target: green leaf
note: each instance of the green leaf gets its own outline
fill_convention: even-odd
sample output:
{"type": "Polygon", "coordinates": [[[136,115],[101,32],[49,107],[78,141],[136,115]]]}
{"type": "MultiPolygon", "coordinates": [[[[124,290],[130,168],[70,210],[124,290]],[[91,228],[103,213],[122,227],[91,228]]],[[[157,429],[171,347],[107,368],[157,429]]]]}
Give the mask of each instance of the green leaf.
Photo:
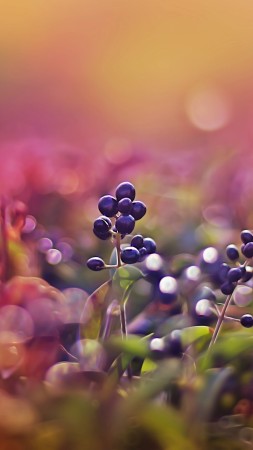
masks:
{"type": "Polygon", "coordinates": [[[196,420],[202,421],[211,420],[213,412],[214,412],[222,398],[222,390],[228,383],[231,378],[234,374],[234,370],[231,366],[218,369],[210,369],[207,371],[205,373],[203,381],[204,386],[199,393],[195,398],[197,402],[196,409],[196,420]]]}
{"type": "Polygon", "coordinates": [[[157,369],[158,365],[152,360],[148,358],[145,358],[145,359],[142,366],[141,371],[142,374],[152,372],[157,369]]]}
{"type": "Polygon", "coordinates": [[[210,328],[207,326],[193,326],[191,327],[187,327],[179,331],[183,346],[186,347],[190,345],[194,342],[201,338],[206,337],[211,339],[212,332],[210,328]]]}
{"type": "Polygon", "coordinates": [[[130,335],[123,339],[121,338],[123,337],[115,336],[111,337],[106,344],[106,347],[115,351],[126,353],[132,356],[133,357],[138,356],[136,357],[144,358],[148,355],[149,349],[147,341],[137,336],[130,335]]]}
{"type": "Polygon", "coordinates": [[[112,284],[112,280],[110,279],[103,284],[90,295],[87,299],[85,303],[83,311],[81,317],[81,337],[83,338],[94,339],[98,338],[102,322],[107,305],[107,297],[110,291],[112,284]]]}
{"type": "Polygon", "coordinates": [[[125,265],[118,268],[115,273],[113,277],[113,288],[118,299],[119,302],[124,303],[128,298],[131,289],[134,283],[140,279],[144,278],[144,274],[137,267],[129,265],[125,265]]]}
{"type": "Polygon", "coordinates": [[[252,353],[253,343],[253,338],[252,333],[246,332],[235,332],[231,333],[227,333],[218,340],[213,346],[213,347],[199,357],[197,361],[197,366],[199,370],[205,370],[214,366],[217,359],[222,359],[223,363],[226,364],[230,363],[234,360],[238,362],[240,360],[240,356],[248,352],[252,353]]]}

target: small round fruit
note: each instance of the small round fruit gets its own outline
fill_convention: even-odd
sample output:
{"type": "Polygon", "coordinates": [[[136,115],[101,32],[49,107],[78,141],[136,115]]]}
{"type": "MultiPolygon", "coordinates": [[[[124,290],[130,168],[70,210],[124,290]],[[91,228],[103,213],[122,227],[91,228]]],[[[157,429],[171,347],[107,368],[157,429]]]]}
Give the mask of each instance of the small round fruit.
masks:
{"type": "Polygon", "coordinates": [[[219,270],[219,277],[221,282],[223,282],[227,279],[227,275],[230,269],[230,266],[226,263],[222,263],[219,270]]]}
{"type": "Polygon", "coordinates": [[[249,328],[253,327],[253,316],[249,314],[246,314],[242,316],[240,320],[241,325],[247,328],[249,328]]]}
{"type": "Polygon", "coordinates": [[[241,239],[244,244],[246,244],[250,242],[253,242],[253,235],[251,231],[249,230],[243,230],[241,233],[241,239]]]}
{"type": "Polygon", "coordinates": [[[127,198],[122,198],[118,203],[118,210],[123,214],[129,214],[131,211],[132,207],[132,203],[131,199],[126,197],[127,198]]]}
{"type": "Polygon", "coordinates": [[[139,201],[134,201],[132,204],[131,215],[136,219],[134,220],[139,220],[145,215],[147,210],[146,206],[143,202],[139,201]]]}
{"type": "Polygon", "coordinates": [[[231,295],[233,292],[235,288],[234,284],[233,284],[229,282],[225,282],[220,286],[221,292],[225,295],[231,295]]]}
{"type": "Polygon", "coordinates": [[[111,231],[99,232],[94,228],[93,227],[93,232],[95,235],[97,237],[102,240],[106,240],[110,238],[111,236],[111,231]]]}
{"type": "Polygon", "coordinates": [[[148,254],[147,249],[144,247],[142,247],[138,249],[140,255],[139,260],[139,261],[143,261],[144,259],[148,254]]]}
{"type": "Polygon", "coordinates": [[[148,254],[151,254],[156,252],[156,245],[155,241],[151,238],[144,238],[143,242],[143,246],[147,249],[148,254]]]}
{"type": "Polygon", "coordinates": [[[131,241],[131,246],[138,248],[136,249],[141,249],[139,248],[143,247],[143,236],[141,235],[137,235],[133,236],[133,237],[131,241]]]}
{"type": "Polygon", "coordinates": [[[242,279],[243,282],[247,282],[252,278],[253,274],[253,273],[249,267],[246,267],[245,269],[245,273],[243,274],[242,279]]]}
{"type": "Polygon", "coordinates": [[[253,242],[249,242],[246,244],[245,245],[243,249],[243,253],[246,258],[252,258],[253,256],[253,242]]]}
{"type": "Polygon", "coordinates": [[[93,257],[87,260],[87,267],[91,270],[95,271],[99,271],[103,269],[104,269],[105,265],[104,261],[99,257],[93,257]]]}
{"type": "Polygon", "coordinates": [[[94,221],[94,225],[93,226],[95,230],[99,233],[104,233],[108,232],[112,225],[111,221],[108,217],[104,216],[100,216],[94,221]]]}
{"type": "Polygon", "coordinates": [[[135,189],[132,183],[128,182],[123,182],[119,184],[116,189],[116,197],[118,201],[124,198],[128,198],[132,200],[134,200],[135,196],[135,189]]]}
{"type": "Polygon", "coordinates": [[[98,203],[98,208],[101,213],[105,216],[110,217],[112,217],[116,215],[118,211],[118,203],[116,199],[110,195],[106,195],[102,197],[101,197],[98,203]]]}
{"type": "Polygon", "coordinates": [[[238,249],[235,245],[231,244],[227,246],[226,250],[226,254],[229,259],[233,261],[235,261],[239,259],[239,253],[238,249]]]}
{"type": "Polygon", "coordinates": [[[122,234],[129,234],[133,231],[135,224],[135,219],[130,215],[123,215],[116,219],[115,226],[118,232],[122,234]]]}
{"type": "Polygon", "coordinates": [[[227,278],[228,282],[236,282],[240,280],[242,276],[242,272],[241,268],[237,267],[239,268],[232,268],[228,271],[227,278]]]}
{"type": "Polygon", "coordinates": [[[140,254],[138,250],[134,247],[130,246],[129,247],[125,247],[121,252],[121,261],[127,264],[131,264],[136,263],[139,259],[140,254]]]}

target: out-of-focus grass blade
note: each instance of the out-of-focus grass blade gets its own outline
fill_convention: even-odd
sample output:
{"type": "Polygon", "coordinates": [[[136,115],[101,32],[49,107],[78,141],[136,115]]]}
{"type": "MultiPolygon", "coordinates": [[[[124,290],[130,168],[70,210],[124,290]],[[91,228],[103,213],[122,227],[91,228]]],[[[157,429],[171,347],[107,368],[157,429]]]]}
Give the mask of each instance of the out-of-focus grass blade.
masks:
{"type": "Polygon", "coordinates": [[[85,303],[83,311],[81,317],[81,338],[95,339],[98,338],[102,322],[106,308],[106,299],[112,285],[112,280],[110,279],[103,284],[90,295],[87,299],[85,303]]]}

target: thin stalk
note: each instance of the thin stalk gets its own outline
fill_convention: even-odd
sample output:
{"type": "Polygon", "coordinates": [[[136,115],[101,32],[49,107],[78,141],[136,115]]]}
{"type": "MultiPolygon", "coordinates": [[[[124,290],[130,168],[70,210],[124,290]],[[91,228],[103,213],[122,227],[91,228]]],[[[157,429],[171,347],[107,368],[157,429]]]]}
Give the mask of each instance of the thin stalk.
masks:
{"type": "MultiPolygon", "coordinates": [[[[125,302],[120,308],[120,319],[121,327],[122,339],[125,339],[127,336],[127,324],[126,319],[125,302]]],[[[131,365],[130,363],[127,368],[127,376],[129,380],[132,380],[132,375],[133,377],[131,365]]]]}
{"type": "MultiPolygon", "coordinates": [[[[229,295],[228,295],[226,299],[224,304],[217,321],[208,349],[209,351],[215,343],[221,330],[222,324],[224,320],[226,313],[226,311],[230,304],[232,300],[233,293],[229,295]]],[[[246,267],[248,263],[247,259],[243,265],[245,267],[246,267]]],[[[238,283],[237,281],[235,288],[236,290],[236,286],[238,285],[238,283]]]]}
{"type": "Polygon", "coordinates": [[[120,267],[122,264],[120,254],[121,250],[120,247],[121,241],[121,237],[120,233],[117,233],[116,236],[116,244],[117,260],[117,267],[120,267]]]}

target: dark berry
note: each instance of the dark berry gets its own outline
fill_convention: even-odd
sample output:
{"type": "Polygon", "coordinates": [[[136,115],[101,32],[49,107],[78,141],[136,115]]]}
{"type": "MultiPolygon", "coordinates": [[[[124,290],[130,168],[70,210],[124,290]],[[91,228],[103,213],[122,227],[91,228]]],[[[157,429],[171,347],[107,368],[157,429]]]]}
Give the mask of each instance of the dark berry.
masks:
{"type": "Polygon", "coordinates": [[[246,258],[252,258],[253,256],[253,242],[248,242],[244,247],[242,251],[243,253],[246,258]]]}
{"type": "Polygon", "coordinates": [[[147,249],[144,247],[142,247],[138,249],[140,255],[139,260],[139,261],[143,261],[144,258],[146,258],[144,257],[148,255],[147,249]]]}
{"type": "Polygon", "coordinates": [[[112,225],[111,221],[108,217],[104,216],[101,216],[95,220],[93,225],[95,230],[99,233],[103,233],[108,232],[112,225]]]}
{"type": "Polygon", "coordinates": [[[144,238],[143,242],[143,246],[147,249],[148,254],[155,253],[156,251],[156,245],[155,241],[151,238],[144,238]]]}
{"type": "Polygon", "coordinates": [[[242,316],[240,320],[241,325],[247,328],[249,328],[253,327],[253,316],[249,314],[246,314],[242,316]]]}
{"type": "Polygon", "coordinates": [[[220,267],[219,274],[220,281],[222,281],[222,282],[226,280],[227,279],[227,275],[230,269],[230,266],[228,264],[224,263],[222,263],[220,267]]]}
{"type": "Polygon", "coordinates": [[[95,228],[93,228],[93,232],[96,236],[97,237],[102,240],[105,240],[111,237],[111,232],[109,231],[102,232],[98,232],[95,228]]]}
{"type": "Polygon", "coordinates": [[[103,260],[101,258],[97,257],[93,257],[87,260],[87,267],[92,270],[94,271],[98,271],[102,270],[105,266],[105,264],[103,260]]]}
{"type": "Polygon", "coordinates": [[[166,351],[166,352],[168,356],[177,357],[181,357],[184,351],[181,339],[179,333],[174,331],[170,335],[165,337],[166,351]]]}
{"type": "Polygon", "coordinates": [[[135,224],[135,219],[130,215],[123,215],[116,219],[115,226],[118,232],[124,234],[129,234],[133,231],[135,224]]]}
{"type": "Polygon", "coordinates": [[[229,282],[225,282],[220,286],[221,292],[225,295],[231,295],[233,292],[235,288],[234,284],[233,284],[229,282]]]}
{"type": "Polygon", "coordinates": [[[132,202],[130,198],[122,198],[118,203],[118,208],[119,212],[123,213],[124,214],[129,214],[131,212],[132,206],[132,202]]]}
{"type": "Polygon", "coordinates": [[[132,200],[134,200],[135,196],[135,189],[132,183],[128,182],[124,182],[120,184],[119,184],[116,189],[116,197],[118,201],[124,198],[128,198],[132,200]]]}
{"type": "Polygon", "coordinates": [[[250,268],[246,267],[245,266],[245,271],[242,277],[242,281],[245,282],[249,281],[252,278],[253,274],[253,273],[250,268]]]}
{"type": "Polygon", "coordinates": [[[169,304],[177,299],[177,282],[175,278],[170,276],[165,276],[160,280],[159,285],[159,300],[162,302],[160,303],[169,304]]]}
{"type": "Polygon", "coordinates": [[[131,246],[136,247],[137,249],[141,249],[139,248],[143,247],[143,236],[141,235],[136,235],[132,238],[131,242],[131,246]]]}
{"type": "Polygon", "coordinates": [[[136,219],[134,220],[139,220],[146,214],[146,210],[147,210],[146,206],[143,202],[139,201],[134,201],[132,204],[131,215],[136,219]]]}
{"type": "Polygon", "coordinates": [[[253,241],[253,235],[251,231],[249,230],[243,230],[241,233],[241,239],[244,244],[246,244],[253,241]]]}
{"type": "Polygon", "coordinates": [[[130,247],[125,247],[121,252],[121,259],[124,263],[128,264],[132,264],[137,262],[139,259],[139,255],[140,257],[139,251],[134,247],[128,246],[130,247]]]}
{"type": "Polygon", "coordinates": [[[104,195],[106,196],[101,197],[98,203],[98,208],[101,213],[106,216],[111,217],[115,216],[117,214],[118,210],[118,204],[117,200],[113,197],[109,195],[104,195]]]}
{"type": "Polygon", "coordinates": [[[238,249],[235,245],[231,244],[227,246],[226,250],[226,254],[229,259],[233,261],[237,260],[238,258],[239,260],[239,253],[238,249]]]}
{"type": "Polygon", "coordinates": [[[231,268],[228,273],[227,276],[228,283],[229,282],[236,282],[240,280],[242,276],[242,273],[241,268],[237,267],[239,268],[231,268]]]}

